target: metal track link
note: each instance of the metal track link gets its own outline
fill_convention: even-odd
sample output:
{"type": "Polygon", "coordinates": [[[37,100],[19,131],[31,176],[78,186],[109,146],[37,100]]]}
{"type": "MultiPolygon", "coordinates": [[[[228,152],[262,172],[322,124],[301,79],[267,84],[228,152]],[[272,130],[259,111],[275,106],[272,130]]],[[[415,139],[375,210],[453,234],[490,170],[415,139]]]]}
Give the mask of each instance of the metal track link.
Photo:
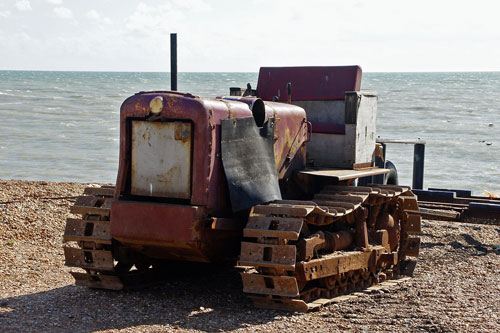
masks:
{"type": "Polygon", "coordinates": [[[405,258],[418,256],[419,238],[410,235],[420,233],[420,217],[406,212],[416,209],[416,198],[407,187],[375,185],[371,187],[328,186],[314,197],[312,201],[277,201],[267,205],[259,205],[252,208],[247,225],[243,232],[245,239],[242,243],[239,265],[248,267],[246,272],[241,273],[244,291],[257,307],[303,312],[317,309],[347,296],[340,296],[356,290],[364,290],[372,285],[406,272],[413,271],[414,265],[405,258]],[[399,242],[392,251],[387,243],[387,230],[374,230],[374,234],[379,234],[385,243],[372,243],[363,248],[349,246],[353,250],[316,254],[313,259],[298,260],[299,244],[307,235],[308,225],[327,228],[334,223],[339,222],[357,226],[368,223],[367,214],[361,212],[370,210],[376,212],[376,216],[387,214],[384,209],[390,205],[397,208],[392,214],[397,223],[399,242]]]}
{"type": "Polygon", "coordinates": [[[70,246],[64,246],[65,262],[65,266],[80,268],[86,272],[71,272],[75,280],[76,285],[106,289],[119,290],[124,288],[124,284],[120,276],[117,271],[112,251],[112,239],[110,231],[110,223],[109,219],[111,202],[114,191],[114,187],[107,186],[105,187],[90,187],[85,189],[83,196],[78,197],[74,205],[70,208],[70,213],[82,215],[79,219],[71,218],[67,219],[63,242],[77,242],[78,247],[70,246]]]}

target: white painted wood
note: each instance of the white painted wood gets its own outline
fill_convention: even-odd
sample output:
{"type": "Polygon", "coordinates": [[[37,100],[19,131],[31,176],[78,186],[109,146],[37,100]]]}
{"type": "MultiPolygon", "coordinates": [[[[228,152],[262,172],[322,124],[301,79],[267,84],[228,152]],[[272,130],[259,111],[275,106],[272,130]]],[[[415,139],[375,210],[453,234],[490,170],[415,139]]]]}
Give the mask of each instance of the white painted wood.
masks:
{"type": "Polygon", "coordinates": [[[135,195],[152,196],[186,199],[191,197],[191,169],[192,129],[191,123],[181,122],[160,122],[132,121],[132,151],[131,184],[131,193],[135,195]]]}

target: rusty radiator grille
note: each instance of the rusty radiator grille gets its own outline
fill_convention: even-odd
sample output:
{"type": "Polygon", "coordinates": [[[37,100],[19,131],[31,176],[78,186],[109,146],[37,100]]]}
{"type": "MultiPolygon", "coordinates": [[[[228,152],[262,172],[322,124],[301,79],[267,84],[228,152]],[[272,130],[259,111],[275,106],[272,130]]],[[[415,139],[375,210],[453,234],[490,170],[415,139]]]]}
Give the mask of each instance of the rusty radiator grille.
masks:
{"type": "Polygon", "coordinates": [[[131,160],[131,195],[184,199],[189,199],[191,195],[192,124],[188,122],[175,121],[163,122],[132,121],[131,160]]]}

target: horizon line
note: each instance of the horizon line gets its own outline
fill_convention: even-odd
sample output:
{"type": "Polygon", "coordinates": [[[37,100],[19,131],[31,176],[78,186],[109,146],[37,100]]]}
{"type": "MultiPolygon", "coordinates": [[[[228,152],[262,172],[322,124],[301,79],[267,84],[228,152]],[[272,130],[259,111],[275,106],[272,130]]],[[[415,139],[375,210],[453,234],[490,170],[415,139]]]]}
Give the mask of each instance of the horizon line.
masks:
{"type": "MultiPolygon", "coordinates": [[[[65,72],[88,73],[158,73],[171,74],[171,71],[132,71],[126,70],[122,71],[118,70],[60,70],[38,69],[0,69],[0,71],[7,72],[7,71],[18,72],[65,72]]],[[[500,70],[462,70],[440,71],[427,70],[425,71],[363,71],[363,73],[499,73],[500,70]]],[[[200,74],[207,73],[232,73],[239,74],[246,73],[244,74],[253,73],[258,74],[258,71],[253,72],[243,71],[178,71],[178,73],[196,73],[200,74]]]]}

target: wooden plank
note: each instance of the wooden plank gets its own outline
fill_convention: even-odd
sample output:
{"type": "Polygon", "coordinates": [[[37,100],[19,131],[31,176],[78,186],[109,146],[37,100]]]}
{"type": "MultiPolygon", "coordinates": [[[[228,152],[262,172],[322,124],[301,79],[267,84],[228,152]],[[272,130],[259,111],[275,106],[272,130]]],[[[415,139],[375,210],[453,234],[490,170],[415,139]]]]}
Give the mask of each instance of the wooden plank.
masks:
{"type": "Polygon", "coordinates": [[[456,221],[460,220],[461,213],[460,212],[452,211],[446,211],[435,209],[421,208],[420,207],[418,211],[409,210],[407,211],[411,214],[423,216],[424,218],[428,219],[447,220],[456,221]]]}
{"type": "Polygon", "coordinates": [[[389,173],[390,171],[389,169],[375,168],[368,168],[359,170],[345,169],[329,169],[315,170],[309,169],[298,171],[299,174],[310,175],[308,176],[326,177],[333,178],[339,181],[353,179],[357,178],[377,175],[389,173]]]}

